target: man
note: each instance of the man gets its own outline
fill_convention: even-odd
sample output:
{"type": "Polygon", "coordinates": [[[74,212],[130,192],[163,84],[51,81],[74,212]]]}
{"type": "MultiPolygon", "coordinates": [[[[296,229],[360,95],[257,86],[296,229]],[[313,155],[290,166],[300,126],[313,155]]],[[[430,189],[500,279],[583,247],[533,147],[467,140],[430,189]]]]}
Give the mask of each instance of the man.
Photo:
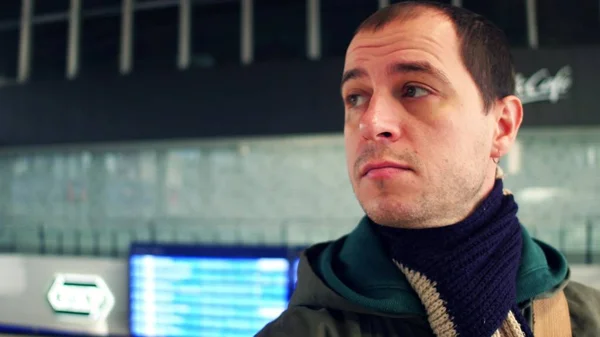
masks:
{"type": "Polygon", "coordinates": [[[257,336],[459,336],[463,337],[534,336],[600,336],[600,292],[570,281],[566,259],[555,249],[531,238],[516,217],[517,205],[509,191],[503,189],[502,174],[497,164],[514,142],[523,117],[523,105],[514,95],[515,85],[513,64],[508,45],[502,32],[485,19],[466,10],[438,3],[402,2],[376,12],[360,26],[347,51],[341,91],[345,106],[345,142],[349,175],[355,193],[366,215],[353,232],[339,240],[310,247],[302,256],[297,287],[288,309],[257,336]]]}

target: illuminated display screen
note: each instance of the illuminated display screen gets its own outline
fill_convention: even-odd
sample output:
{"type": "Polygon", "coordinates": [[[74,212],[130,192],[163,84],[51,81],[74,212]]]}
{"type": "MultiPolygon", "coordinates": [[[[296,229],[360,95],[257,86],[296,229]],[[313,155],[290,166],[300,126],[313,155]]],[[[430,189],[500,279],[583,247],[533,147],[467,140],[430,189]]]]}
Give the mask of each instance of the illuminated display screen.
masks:
{"type": "Polygon", "coordinates": [[[244,337],[253,336],[267,324],[279,316],[287,306],[292,285],[290,281],[290,263],[285,249],[202,247],[182,247],[132,246],[130,257],[130,328],[133,336],[167,336],[244,337]]]}
{"type": "Polygon", "coordinates": [[[293,280],[294,288],[297,283],[298,277],[298,270],[300,259],[298,258],[294,260],[293,267],[293,280]]]}
{"type": "Polygon", "coordinates": [[[301,246],[297,246],[299,247],[290,247],[289,249],[290,251],[289,256],[290,254],[291,264],[291,271],[292,287],[295,289],[298,279],[298,271],[300,260],[300,258],[303,252],[307,247],[301,246]]]}

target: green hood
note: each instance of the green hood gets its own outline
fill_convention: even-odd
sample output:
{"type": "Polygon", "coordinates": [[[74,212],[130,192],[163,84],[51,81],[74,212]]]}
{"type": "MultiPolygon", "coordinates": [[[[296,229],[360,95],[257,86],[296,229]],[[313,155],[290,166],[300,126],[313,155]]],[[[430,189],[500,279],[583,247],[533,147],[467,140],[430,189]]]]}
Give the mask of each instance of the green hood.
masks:
{"type": "MultiPolygon", "coordinates": [[[[402,273],[385,254],[376,235],[369,224],[369,219],[364,217],[354,231],[336,241],[311,247],[305,252],[299,270],[298,286],[290,305],[324,305],[328,307],[351,307],[358,311],[370,311],[392,315],[427,315],[418,297],[402,273]]],[[[518,272],[517,299],[518,303],[522,303],[562,286],[568,275],[568,268],[566,260],[558,251],[546,244],[531,238],[523,227],[523,246],[521,264],[518,272]]]]}

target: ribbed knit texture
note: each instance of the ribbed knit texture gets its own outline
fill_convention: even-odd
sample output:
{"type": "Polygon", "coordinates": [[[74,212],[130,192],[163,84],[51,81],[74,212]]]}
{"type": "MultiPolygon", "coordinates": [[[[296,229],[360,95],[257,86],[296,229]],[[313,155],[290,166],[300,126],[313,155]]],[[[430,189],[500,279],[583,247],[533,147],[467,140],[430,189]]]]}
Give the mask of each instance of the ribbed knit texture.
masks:
{"type": "Polygon", "coordinates": [[[513,196],[507,191],[503,192],[503,184],[501,179],[497,179],[493,190],[476,211],[464,221],[445,227],[425,229],[408,229],[394,228],[373,224],[391,258],[405,275],[419,296],[426,309],[432,329],[438,337],[461,337],[534,336],[516,304],[516,286],[522,246],[521,228],[516,215],[518,208],[513,196]]]}

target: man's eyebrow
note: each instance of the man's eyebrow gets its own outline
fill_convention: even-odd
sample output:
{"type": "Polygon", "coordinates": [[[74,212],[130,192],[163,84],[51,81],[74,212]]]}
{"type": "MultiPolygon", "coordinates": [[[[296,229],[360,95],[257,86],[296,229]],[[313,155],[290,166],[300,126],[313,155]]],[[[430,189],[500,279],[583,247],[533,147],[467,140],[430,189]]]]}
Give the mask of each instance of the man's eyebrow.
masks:
{"type": "Polygon", "coordinates": [[[401,62],[390,65],[387,70],[387,73],[391,75],[399,73],[423,73],[434,77],[448,86],[452,86],[450,81],[444,72],[438,69],[433,66],[428,62],[421,61],[423,62],[401,62]]]}
{"type": "MultiPolygon", "coordinates": [[[[399,62],[388,66],[387,73],[390,75],[401,73],[423,73],[434,77],[448,86],[452,87],[451,83],[445,73],[431,65],[429,62],[399,62]]],[[[364,68],[353,68],[344,72],[342,77],[341,86],[350,80],[364,77],[368,74],[364,68]]]]}
{"type": "Polygon", "coordinates": [[[361,77],[365,77],[367,73],[363,68],[352,68],[352,69],[345,71],[342,76],[341,85],[343,88],[343,85],[347,82],[352,79],[356,79],[361,77]]]}

